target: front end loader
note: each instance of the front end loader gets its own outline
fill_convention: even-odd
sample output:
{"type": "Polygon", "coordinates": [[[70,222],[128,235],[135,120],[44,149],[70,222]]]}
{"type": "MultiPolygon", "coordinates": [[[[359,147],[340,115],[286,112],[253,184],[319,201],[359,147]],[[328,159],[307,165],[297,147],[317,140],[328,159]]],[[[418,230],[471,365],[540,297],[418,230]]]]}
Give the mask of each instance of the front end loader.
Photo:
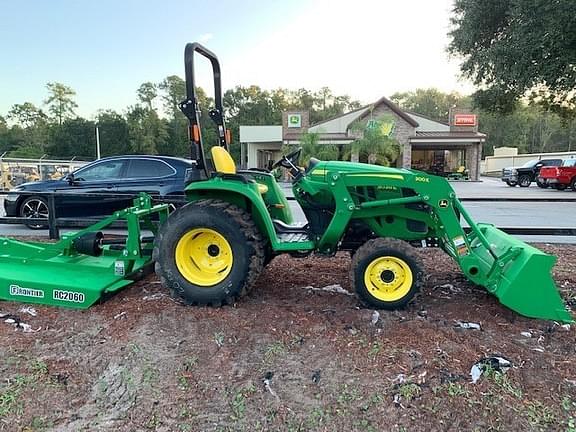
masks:
{"type": "Polygon", "coordinates": [[[527,317],[573,322],[550,275],[556,258],[506,234],[489,224],[475,224],[445,179],[414,170],[391,168],[353,162],[310,160],[305,170],[298,167],[301,150],[297,149],[282,157],[273,167],[284,167],[291,174],[293,194],[308,220],[304,225],[294,223],[289,203],[271,172],[258,169],[239,171],[229,153],[230,133],[226,128],[223,110],[219,62],[214,53],[194,42],[185,48],[186,98],[179,106],[189,122],[188,132],[193,166],[187,173],[185,192],[188,203],[168,215],[168,204],[152,205],[149,195],[141,194],[132,206],[76,234],[69,234],[58,243],[50,244],[0,239],[0,299],[84,308],[127,285],[153,263],[157,274],[175,299],[187,304],[218,306],[233,303],[249,292],[267,263],[276,255],[287,253],[295,257],[317,254],[329,257],[340,251],[351,252],[351,283],[362,303],[372,308],[393,309],[403,307],[412,300],[422,284],[424,271],[413,245],[438,246],[454,259],[469,280],[484,287],[504,305],[527,317]],[[216,126],[218,143],[210,149],[211,158],[206,160],[200,124],[200,109],[195,87],[194,60],[197,53],[208,59],[213,68],[215,107],[208,113],[216,126]],[[120,239],[107,239],[100,230],[119,219],[127,219],[129,235],[120,239]],[[141,228],[148,228],[154,235],[153,239],[141,236],[141,228]],[[470,226],[469,233],[463,229],[462,219],[470,226]]]}

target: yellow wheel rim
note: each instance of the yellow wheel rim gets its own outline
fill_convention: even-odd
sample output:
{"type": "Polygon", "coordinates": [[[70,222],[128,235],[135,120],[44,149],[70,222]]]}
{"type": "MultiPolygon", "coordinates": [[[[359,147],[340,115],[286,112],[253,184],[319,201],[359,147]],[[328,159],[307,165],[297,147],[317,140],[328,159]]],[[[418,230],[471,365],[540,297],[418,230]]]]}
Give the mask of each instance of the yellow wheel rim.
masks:
{"type": "Polygon", "coordinates": [[[409,293],[411,287],[413,282],[413,274],[408,264],[403,260],[397,257],[391,256],[385,256],[374,259],[367,267],[364,274],[364,281],[369,293],[380,301],[391,302],[399,300],[409,293]]]}
{"type": "Polygon", "coordinates": [[[193,284],[201,286],[213,286],[223,281],[231,271],[233,262],[233,254],[229,243],[220,233],[208,228],[198,228],[187,232],[177,243],[175,251],[175,258],[177,267],[183,277],[193,284]]]}

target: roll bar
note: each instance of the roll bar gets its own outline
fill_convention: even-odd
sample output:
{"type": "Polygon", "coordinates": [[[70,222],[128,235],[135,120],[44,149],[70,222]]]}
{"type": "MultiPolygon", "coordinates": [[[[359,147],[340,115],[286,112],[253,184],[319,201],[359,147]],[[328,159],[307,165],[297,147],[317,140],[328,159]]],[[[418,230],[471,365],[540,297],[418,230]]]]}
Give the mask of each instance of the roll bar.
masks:
{"type": "Polygon", "coordinates": [[[190,144],[190,157],[192,161],[196,163],[198,169],[203,170],[207,177],[210,177],[205,163],[204,150],[200,122],[200,109],[197,98],[195,80],[194,59],[195,53],[202,55],[211,62],[213,73],[215,107],[209,111],[209,116],[216,125],[218,134],[219,145],[228,150],[229,139],[226,129],[223,114],[223,110],[221,80],[221,71],[219,61],[216,55],[200,44],[196,43],[188,43],[185,48],[185,67],[186,99],[180,103],[180,109],[187,118],[189,123],[188,133],[190,144]]]}

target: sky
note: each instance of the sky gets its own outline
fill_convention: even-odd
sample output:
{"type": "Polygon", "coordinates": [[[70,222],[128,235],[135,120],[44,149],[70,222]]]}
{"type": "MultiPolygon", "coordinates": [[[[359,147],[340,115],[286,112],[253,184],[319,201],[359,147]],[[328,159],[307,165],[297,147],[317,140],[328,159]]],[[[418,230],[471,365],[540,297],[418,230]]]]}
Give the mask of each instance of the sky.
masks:
{"type": "MultiPolygon", "coordinates": [[[[5,1],[0,6],[0,115],[5,115],[13,104],[31,102],[41,107],[47,96],[46,83],[57,81],[72,87],[76,92],[77,114],[91,119],[100,109],[111,109],[121,112],[137,102],[136,90],[144,81],[158,82],[170,75],[183,76],[183,52],[186,42],[199,41],[218,55],[221,63],[223,88],[256,84],[263,88],[318,89],[327,85],[336,94],[347,94],[366,104],[396,92],[430,87],[467,94],[473,91],[472,84],[460,78],[458,59],[451,59],[446,52],[452,0],[235,0],[139,0],[51,0],[5,1]]],[[[212,86],[208,64],[198,63],[198,84],[207,89],[212,86]]]]}

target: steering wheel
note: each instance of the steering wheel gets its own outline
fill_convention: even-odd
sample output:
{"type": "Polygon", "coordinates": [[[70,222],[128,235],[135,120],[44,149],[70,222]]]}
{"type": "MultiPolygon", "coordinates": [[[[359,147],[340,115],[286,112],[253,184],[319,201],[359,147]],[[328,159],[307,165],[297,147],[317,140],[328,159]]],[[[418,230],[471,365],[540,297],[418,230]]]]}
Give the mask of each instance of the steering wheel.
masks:
{"type": "Polygon", "coordinates": [[[283,155],[272,167],[273,169],[281,166],[288,169],[292,170],[297,167],[298,162],[300,155],[302,151],[302,147],[298,147],[298,148],[291,152],[286,155],[283,155]]]}

